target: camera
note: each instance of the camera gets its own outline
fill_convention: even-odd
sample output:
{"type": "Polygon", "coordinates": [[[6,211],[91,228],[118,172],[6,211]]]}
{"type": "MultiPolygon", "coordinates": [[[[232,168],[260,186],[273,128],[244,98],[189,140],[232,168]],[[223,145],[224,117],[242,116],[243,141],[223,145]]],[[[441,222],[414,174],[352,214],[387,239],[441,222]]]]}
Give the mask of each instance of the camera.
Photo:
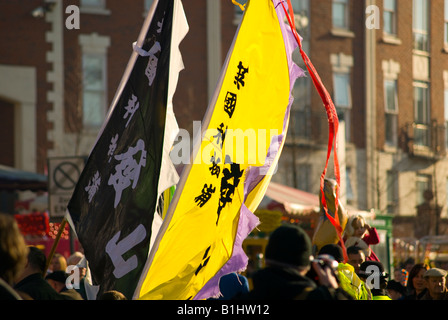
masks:
{"type": "Polygon", "coordinates": [[[334,271],[336,271],[338,267],[339,264],[338,263],[332,256],[327,254],[322,254],[324,255],[320,255],[316,258],[311,260],[311,262],[315,262],[319,264],[322,268],[324,268],[328,267],[334,271]]]}
{"type": "MultiPolygon", "coordinates": [[[[315,258],[311,256],[310,259],[311,263],[316,262],[319,266],[319,267],[323,269],[328,268],[331,270],[334,275],[336,276],[339,263],[330,255],[326,254],[322,254],[324,255],[320,255],[315,258]]],[[[313,267],[312,266],[306,275],[306,276],[312,280],[317,284],[319,284],[319,280],[317,275],[313,267]]]]}

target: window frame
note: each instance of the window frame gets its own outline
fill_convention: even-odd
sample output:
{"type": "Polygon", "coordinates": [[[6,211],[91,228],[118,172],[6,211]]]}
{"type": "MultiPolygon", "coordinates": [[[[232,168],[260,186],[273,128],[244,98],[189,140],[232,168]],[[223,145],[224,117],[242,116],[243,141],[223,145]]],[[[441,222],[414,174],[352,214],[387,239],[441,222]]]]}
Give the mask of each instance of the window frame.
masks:
{"type": "Polygon", "coordinates": [[[428,53],[430,50],[431,43],[430,42],[430,23],[431,19],[430,10],[430,0],[413,0],[413,16],[412,20],[413,42],[413,46],[414,50],[423,52],[428,53]],[[417,36],[424,38],[424,43],[422,47],[418,46],[418,42],[416,39],[417,36]],[[418,26],[419,22],[418,18],[421,18],[421,23],[426,25],[421,28],[418,26]],[[421,3],[423,6],[417,9],[417,5],[421,3]]]}
{"type": "Polygon", "coordinates": [[[448,0],[445,0],[444,3],[444,47],[447,48],[448,46],[448,0]]]}
{"type": "Polygon", "coordinates": [[[389,1],[393,1],[393,9],[389,8],[386,8],[386,1],[384,1],[383,8],[383,31],[385,35],[396,37],[398,34],[398,22],[397,24],[398,10],[397,1],[395,0],[391,0],[389,1]],[[392,18],[390,19],[391,25],[391,32],[387,32],[386,21],[386,14],[390,14],[392,18]]]}
{"type": "Polygon", "coordinates": [[[352,93],[351,72],[349,71],[345,72],[341,71],[333,71],[333,89],[334,87],[333,99],[339,118],[345,122],[345,128],[346,142],[351,142],[351,121],[352,99],[352,93]],[[342,91],[337,89],[337,76],[344,76],[347,81],[345,82],[347,93],[346,91],[347,97],[347,105],[339,104],[338,101],[338,93],[342,91]]]}
{"type": "Polygon", "coordinates": [[[416,194],[415,198],[417,203],[416,204],[417,206],[425,202],[424,195],[425,191],[430,190],[432,191],[432,176],[424,174],[421,174],[417,173],[416,177],[415,186],[416,194]],[[420,182],[422,185],[425,184],[425,186],[424,190],[421,190],[419,186],[420,182]]]}
{"type": "Polygon", "coordinates": [[[384,79],[384,87],[385,123],[385,144],[392,147],[396,147],[398,143],[398,115],[399,111],[398,96],[398,85],[397,80],[393,79],[384,79]],[[393,84],[394,96],[394,104],[393,108],[390,108],[389,103],[388,84],[393,84]],[[391,128],[387,128],[390,123],[392,126],[391,128]],[[389,133],[390,131],[390,137],[389,133]]]}
{"type": "Polygon", "coordinates": [[[445,144],[447,151],[448,149],[448,88],[445,88],[444,91],[444,116],[445,134],[445,144]]]}
{"type": "Polygon", "coordinates": [[[87,52],[82,53],[82,124],[85,129],[90,129],[94,130],[100,128],[105,120],[107,107],[107,58],[105,54],[87,52]],[[85,82],[86,73],[85,64],[87,58],[99,58],[101,66],[101,89],[94,89],[88,88],[85,82]],[[86,106],[85,102],[86,96],[90,93],[96,95],[100,97],[101,105],[99,106],[100,110],[99,111],[102,117],[102,119],[97,122],[91,122],[95,118],[91,116],[91,113],[87,114],[86,106]]]}
{"type": "Polygon", "coordinates": [[[399,189],[398,176],[398,172],[394,170],[388,170],[386,173],[386,193],[387,205],[386,209],[388,214],[396,214],[399,204],[399,189]]]}
{"type": "Polygon", "coordinates": [[[332,27],[335,29],[346,30],[350,30],[350,20],[349,16],[350,0],[333,0],[332,3],[332,27]],[[335,6],[339,6],[343,7],[343,11],[342,9],[344,15],[343,19],[341,19],[342,23],[343,24],[339,25],[336,23],[338,19],[335,16],[335,6]]]}

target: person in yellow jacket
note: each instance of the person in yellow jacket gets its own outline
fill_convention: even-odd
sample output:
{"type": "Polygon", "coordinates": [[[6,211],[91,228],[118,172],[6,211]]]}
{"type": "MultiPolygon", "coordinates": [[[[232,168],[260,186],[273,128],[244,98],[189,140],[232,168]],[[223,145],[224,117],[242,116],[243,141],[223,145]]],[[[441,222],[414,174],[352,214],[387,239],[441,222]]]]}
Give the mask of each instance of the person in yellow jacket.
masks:
{"type": "Polygon", "coordinates": [[[338,268],[338,274],[340,283],[340,287],[343,289],[357,300],[372,300],[372,294],[370,290],[362,280],[356,274],[354,269],[351,265],[346,263],[340,262],[338,268]]]}
{"type": "Polygon", "coordinates": [[[342,249],[339,245],[335,244],[329,244],[324,246],[323,246],[319,252],[320,255],[326,254],[332,256],[338,263],[338,274],[339,286],[352,297],[357,300],[372,300],[372,295],[369,288],[366,285],[357,275],[353,266],[343,261],[343,254],[342,249]]]}
{"type": "Polygon", "coordinates": [[[358,271],[359,278],[365,282],[367,287],[369,287],[372,294],[372,300],[392,300],[388,295],[386,290],[388,281],[387,280],[389,276],[388,274],[384,272],[384,268],[381,262],[377,261],[366,261],[361,264],[359,272],[358,271]]]}

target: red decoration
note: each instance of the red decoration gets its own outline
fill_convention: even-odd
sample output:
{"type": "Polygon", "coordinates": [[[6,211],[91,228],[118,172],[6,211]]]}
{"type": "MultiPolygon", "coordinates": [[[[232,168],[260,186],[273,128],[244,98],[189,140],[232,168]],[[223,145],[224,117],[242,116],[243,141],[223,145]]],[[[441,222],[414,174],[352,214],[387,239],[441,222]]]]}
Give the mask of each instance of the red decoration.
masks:
{"type": "MultiPolygon", "coordinates": [[[[44,213],[16,214],[14,216],[21,232],[25,236],[47,236],[53,239],[55,239],[60,227],[60,223],[50,223],[48,214],[46,212],[44,213]]],[[[60,239],[69,239],[69,226],[67,223],[60,239]]]]}
{"type": "Polygon", "coordinates": [[[18,214],[14,215],[15,218],[21,232],[25,236],[45,236],[49,231],[49,218],[47,213],[32,213],[28,214],[18,214]]]}

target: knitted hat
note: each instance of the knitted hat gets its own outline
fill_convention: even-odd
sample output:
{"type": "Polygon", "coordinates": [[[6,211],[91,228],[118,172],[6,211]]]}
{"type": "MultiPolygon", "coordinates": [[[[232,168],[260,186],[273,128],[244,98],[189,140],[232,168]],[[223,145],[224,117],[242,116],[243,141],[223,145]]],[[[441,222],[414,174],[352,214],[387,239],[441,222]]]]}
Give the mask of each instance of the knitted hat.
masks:
{"type": "Polygon", "coordinates": [[[319,254],[320,255],[327,254],[333,257],[339,263],[344,261],[343,252],[342,248],[339,245],[335,244],[327,244],[320,249],[319,254]]]}
{"type": "Polygon", "coordinates": [[[362,278],[367,278],[373,274],[377,274],[380,278],[381,280],[385,280],[390,276],[385,272],[384,271],[384,267],[382,263],[378,261],[365,261],[360,265],[360,269],[358,273],[358,276],[362,278]]]}
{"type": "Polygon", "coordinates": [[[293,225],[282,225],[275,230],[270,236],[265,252],[265,258],[268,260],[277,262],[297,267],[309,266],[311,253],[311,241],[308,235],[300,227],[293,225]]]}
{"type": "Polygon", "coordinates": [[[67,278],[67,274],[63,271],[58,270],[48,274],[45,279],[47,280],[50,279],[58,282],[66,284],[65,283],[67,278]]]}
{"type": "Polygon", "coordinates": [[[406,289],[401,283],[394,280],[392,280],[388,282],[386,289],[394,290],[399,293],[403,295],[407,294],[406,293],[406,289]]]}

